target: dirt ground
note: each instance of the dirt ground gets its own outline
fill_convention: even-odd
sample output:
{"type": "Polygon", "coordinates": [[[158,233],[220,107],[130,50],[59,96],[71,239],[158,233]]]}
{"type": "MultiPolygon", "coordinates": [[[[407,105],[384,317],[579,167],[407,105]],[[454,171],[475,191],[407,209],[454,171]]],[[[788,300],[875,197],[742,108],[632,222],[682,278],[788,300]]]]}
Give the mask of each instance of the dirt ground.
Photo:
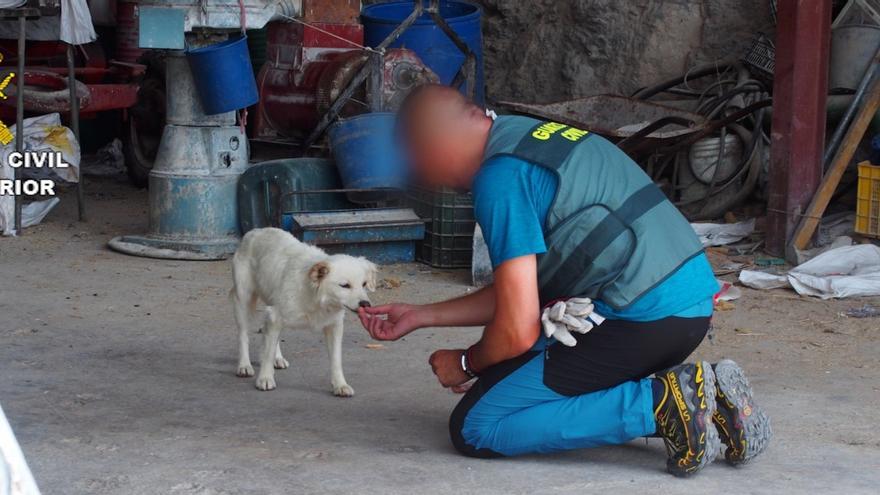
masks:
{"type": "MultiPolygon", "coordinates": [[[[748,370],[759,401],[770,411],[776,436],[768,452],[753,465],[735,470],[718,461],[692,480],[677,480],[664,472],[665,453],[661,440],[636,440],[624,446],[503,460],[472,460],[455,454],[448,439],[447,418],[458,397],[439,387],[426,362],[433,349],[463,346],[477,338],[478,330],[429,329],[377,349],[367,348],[368,336],[349,317],[344,352],[347,379],[357,392],[351,400],[330,395],[327,358],[319,334],[288,334],[282,337],[291,368],[277,373],[278,389],[272,392],[256,391],[252,380],[234,377],[236,339],[226,297],[230,285],[229,262],[180,262],[129,257],[109,251],[105,244],[112,236],[146,231],[146,192],[132,189],[119,180],[93,179],[87,186],[88,223],[75,222],[75,200],[69,193],[41,225],[27,230],[23,238],[0,238],[0,399],[44,494],[158,494],[529,493],[647,492],[656,493],[876,493],[880,479],[880,319],[853,319],[841,315],[848,309],[880,299],[825,301],[797,297],[792,291],[745,292],[732,309],[717,313],[715,339],[700,346],[695,356],[704,359],[734,358],[748,370]]],[[[409,263],[383,268],[383,277],[401,280],[401,287],[378,290],[374,302],[402,300],[422,303],[470,291],[465,271],[444,272],[409,263]]]]}

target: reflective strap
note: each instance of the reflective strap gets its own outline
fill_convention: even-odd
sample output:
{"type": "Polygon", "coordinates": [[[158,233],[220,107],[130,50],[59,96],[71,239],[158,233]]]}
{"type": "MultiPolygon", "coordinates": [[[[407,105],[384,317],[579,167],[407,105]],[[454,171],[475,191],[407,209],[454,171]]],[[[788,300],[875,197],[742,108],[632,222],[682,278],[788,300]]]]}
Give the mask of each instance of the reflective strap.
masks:
{"type": "Polygon", "coordinates": [[[529,130],[522,138],[513,151],[514,155],[531,162],[540,164],[555,170],[560,168],[566,161],[572,151],[579,143],[583,142],[593,134],[586,131],[562,124],[553,122],[541,122],[529,130]]]}
{"type": "MultiPolygon", "coordinates": [[[[610,213],[594,228],[568,256],[545,286],[558,290],[565,291],[571,288],[582,279],[586,271],[592,264],[610,245],[616,239],[624,232],[631,229],[632,224],[646,213],[667,199],[661,190],[652,182],[630,196],[618,209],[610,213]]],[[[592,286],[606,283],[607,280],[590,281],[592,286]]],[[[627,260],[621,265],[621,270],[625,267],[627,260]]]]}

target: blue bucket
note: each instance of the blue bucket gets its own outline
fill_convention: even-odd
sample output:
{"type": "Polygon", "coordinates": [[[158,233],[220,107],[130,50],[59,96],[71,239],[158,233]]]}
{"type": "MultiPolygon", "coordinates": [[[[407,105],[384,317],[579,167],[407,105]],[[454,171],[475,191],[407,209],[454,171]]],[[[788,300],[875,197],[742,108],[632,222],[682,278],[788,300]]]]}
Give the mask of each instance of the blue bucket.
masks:
{"type": "MultiPolygon", "coordinates": [[[[406,48],[414,51],[425,64],[436,73],[443,84],[451,84],[465,57],[428,14],[424,14],[389,47],[394,48],[406,48]]],[[[465,1],[441,0],[439,4],[441,16],[476,56],[476,75],[474,99],[479,104],[484,103],[484,85],[481,22],[481,10],[479,6],[465,1]]],[[[377,46],[399,25],[413,12],[414,1],[393,1],[365,6],[362,12],[362,22],[364,26],[365,43],[372,47],[377,46]]],[[[460,89],[464,91],[463,83],[460,89]]]]}
{"type": "Polygon", "coordinates": [[[258,102],[258,94],[254,75],[249,56],[246,36],[239,37],[205,47],[187,50],[186,54],[203,109],[208,116],[245,108],[258,102]]]}
{"type": "Polygon", "coordinates": [[[331,127],[328,132],[331,148],[343,185],[347,189],[368,189],[381,188],[404,189],[407,183],[407,170],[395,132],[395,116],[391,113],[369,113],[349,118],[341,119],[331,127]]]}

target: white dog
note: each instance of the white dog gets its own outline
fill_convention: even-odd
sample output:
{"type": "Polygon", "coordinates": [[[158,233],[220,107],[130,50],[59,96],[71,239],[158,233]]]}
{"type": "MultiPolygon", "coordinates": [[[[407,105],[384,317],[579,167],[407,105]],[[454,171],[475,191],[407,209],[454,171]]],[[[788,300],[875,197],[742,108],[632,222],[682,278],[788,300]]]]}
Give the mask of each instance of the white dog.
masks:
{"type": "Polygon", "coordinates": [[[279,336],[282,329],[304,330],[323,329],[330,358],[332,391],[336,396],[349,397],[355,393],[344,378],[341,361],[344,310],[356,311],[359,306],[370,305],[367,292],[375,290],[377,267],[364,258],[341,255],[328,255],[319,248],[302,243],[287,232],[276,228],[264,228],[250,231],[246,234],[233,258],[233,272],[234,286],[230,294],[239,331],[239,359],[236,375],[242,377],[254,376],[249,354],[248,327],[255,321],[257,301],[262,301],[266,306],[266,315],[263,328],[264,340],[259,372],[255,384],[258,389],[266,391],[275,389],[274,370],[287,368],[290,364],[282,355],[279,345],[279,336]]]}

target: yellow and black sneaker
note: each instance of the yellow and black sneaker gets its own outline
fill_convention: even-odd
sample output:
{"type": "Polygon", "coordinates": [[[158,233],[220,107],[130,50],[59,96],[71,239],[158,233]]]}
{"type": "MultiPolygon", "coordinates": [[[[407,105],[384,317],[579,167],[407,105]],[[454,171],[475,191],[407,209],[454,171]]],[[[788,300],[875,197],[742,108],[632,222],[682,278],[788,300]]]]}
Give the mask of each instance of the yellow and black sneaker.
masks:
{"type": "Polygon", "coordinates": [[[769,417],[754,401],[752,391],[742,369],[733,360],[722,360],[713,367],[716,377],[716,397],[718,406],[713,416],[721,441],[727,446],[725,457],[729,464],[737,466],[748,462],[765,450],[772,436],[769,417]]]}
{"type": "Polygon", "coordinates": [[[720,449],[718,433],[711,420],[717,407],[715,397],[716,390],[714,373],[709,363],[700,361],[693,364],[682,364],[657,374],[656,378],[664,385],[665,389],[655,408],[655,418],[657,426],[657,434],[664,439],[669,457],[667,461],[667,470],[672,474],[679,477],[686,477],[695,473],[713,461],[720,449]]]}

